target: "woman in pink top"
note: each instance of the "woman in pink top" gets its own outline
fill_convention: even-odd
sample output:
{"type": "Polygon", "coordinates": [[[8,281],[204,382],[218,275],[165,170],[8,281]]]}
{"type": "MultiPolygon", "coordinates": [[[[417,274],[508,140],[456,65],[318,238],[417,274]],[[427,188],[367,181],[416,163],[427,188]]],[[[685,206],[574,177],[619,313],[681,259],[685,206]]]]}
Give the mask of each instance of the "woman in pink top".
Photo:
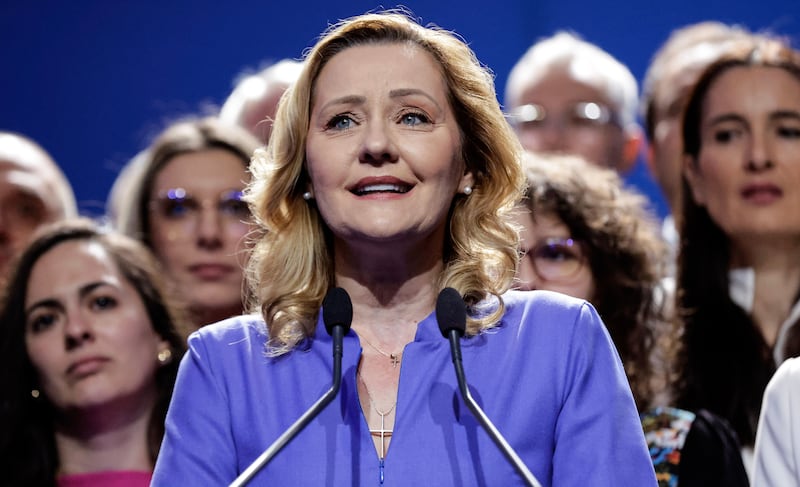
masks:
{"type": "Polygon", "coordinates": [[[3,394],[0,416],[0,469],[3,473],[3,486],[111,486],[126,487],[147,486],[163,433],[163,423],[179,361],[185,347],[179,320],[166,294],[155,259],[141,244],[124,236],[101,229],[88,220],[68,221],[43,229],[22,254],[11,274],[0,305],[0,367],[7,372],[0,379],[3,394]]]}

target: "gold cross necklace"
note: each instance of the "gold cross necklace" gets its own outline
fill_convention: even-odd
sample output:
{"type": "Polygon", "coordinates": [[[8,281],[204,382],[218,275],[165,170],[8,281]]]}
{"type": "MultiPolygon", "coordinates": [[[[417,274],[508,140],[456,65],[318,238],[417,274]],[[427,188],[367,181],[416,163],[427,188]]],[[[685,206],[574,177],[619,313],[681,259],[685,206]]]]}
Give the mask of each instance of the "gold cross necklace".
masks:
{"type": "MultiPolygon", "coordinates": [[[[374,345],[363,336],[359,336],[359,338],[366,342],[371,347],[379,353],[390,359],[393,367],[396,368],[400,363],[402,359],[402,352],[396,354],[391,352],[391,354],[386,352],[374,345]]],[[[362,381],[363,384],[363,378],[362,381]]]]}

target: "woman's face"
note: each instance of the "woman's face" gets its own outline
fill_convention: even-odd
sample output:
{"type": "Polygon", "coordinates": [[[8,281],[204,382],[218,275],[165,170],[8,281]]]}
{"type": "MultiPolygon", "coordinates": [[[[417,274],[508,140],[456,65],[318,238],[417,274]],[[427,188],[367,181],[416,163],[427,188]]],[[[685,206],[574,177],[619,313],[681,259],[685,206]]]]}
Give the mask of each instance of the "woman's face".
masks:
{"type": "Polygon", "coordinates": [[[156,394],[155,375],[158,366],[157,353],[170,347],[154,330],[141,298],[134,288],[122,275],[112,259],[100,244],[84,240],[74,240],[59,244],[40,257],[33,267],[28,283],[25,302],[25,341],[28,354],[39,379],[39,387],[56,409],[67,413],[110,405],[120,411],[151,406],[156,394]]]}
{"type": "Polygon", "coordinates": [[[238,314],[242,309],[243,269],[245,262],[245,237],[250,229],[250,214],[246,204],[241,199],[241,193],[248,178],[244,163],[237,155],[222,149],[211,149],[179,155],[170,160],[155,177],[150,204],[150,233],[155,252],[177,284],[193,310],[231,310],[231,314],[238,314]]]}
{"type": "Polygon", "coordinates": [[[711,217],[736,245],[762,241],[767,237],[773,243],[788,237],[795,240],[800,236],[800,79],[783,69],[767,67],[735,67],[721,74],[711,85],[703,103],[701,123],[701,148],[696,162],[687,157],[684,169],[696,203],[706,207],[711,217]]]}
{"type": "Polygon", "coordinates": [[[421,240],[441,243],[444,237],[447,214],[454,196],[472,182],[472,175],[465,172],[465,163],[460,159],[461,139],[460,130],[447,98],[447,88],[439,66],[428,52],[405,44],[378,44],[352,47],[334,56],[321,71],[315,83],[306,153],[312,191],[321,215],[337,239],[348,242],[407,245],[421,240]]]}
{"type": "Polygon", "coordinates": [[[517,273],[518,289],[527,290],[546,290],[558,292],[590,301],[594,298],[595,284],[582,243],[573,239],[567,226],[554,213],[544,212],[537,212],[535,219],[529,210],[521,208],[515,212],[516,223],[522,228],[520,236],[522,256],[517,273]]]}

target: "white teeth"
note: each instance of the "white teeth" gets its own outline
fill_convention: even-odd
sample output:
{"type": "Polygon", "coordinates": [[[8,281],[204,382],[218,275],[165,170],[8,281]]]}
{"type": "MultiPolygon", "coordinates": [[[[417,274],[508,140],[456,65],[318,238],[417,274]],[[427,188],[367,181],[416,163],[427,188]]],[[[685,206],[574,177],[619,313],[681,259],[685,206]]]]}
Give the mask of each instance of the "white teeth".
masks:
{"type": "Polygon", "coordinates": [[[401,186],[392,184],[374,184],[358,188],[358,193],[383,192],[405,192],[401,186]]]}

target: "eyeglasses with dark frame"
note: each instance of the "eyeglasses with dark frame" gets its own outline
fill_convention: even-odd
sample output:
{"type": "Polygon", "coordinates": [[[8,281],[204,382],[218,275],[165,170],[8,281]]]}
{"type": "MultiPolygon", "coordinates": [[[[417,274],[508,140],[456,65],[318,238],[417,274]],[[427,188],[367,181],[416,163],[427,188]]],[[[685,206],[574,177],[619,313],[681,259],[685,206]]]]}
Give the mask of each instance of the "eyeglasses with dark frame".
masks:
{"type": "Polygon", "coordinates": [[[553,282],[569,280],[575,276],[586,263],[586,258],[581,243],[572,238],[550,237],[537,242],[534,246],[522,251],[522,258],[530,258],[535,272],[541,279],[553,282]]]}

